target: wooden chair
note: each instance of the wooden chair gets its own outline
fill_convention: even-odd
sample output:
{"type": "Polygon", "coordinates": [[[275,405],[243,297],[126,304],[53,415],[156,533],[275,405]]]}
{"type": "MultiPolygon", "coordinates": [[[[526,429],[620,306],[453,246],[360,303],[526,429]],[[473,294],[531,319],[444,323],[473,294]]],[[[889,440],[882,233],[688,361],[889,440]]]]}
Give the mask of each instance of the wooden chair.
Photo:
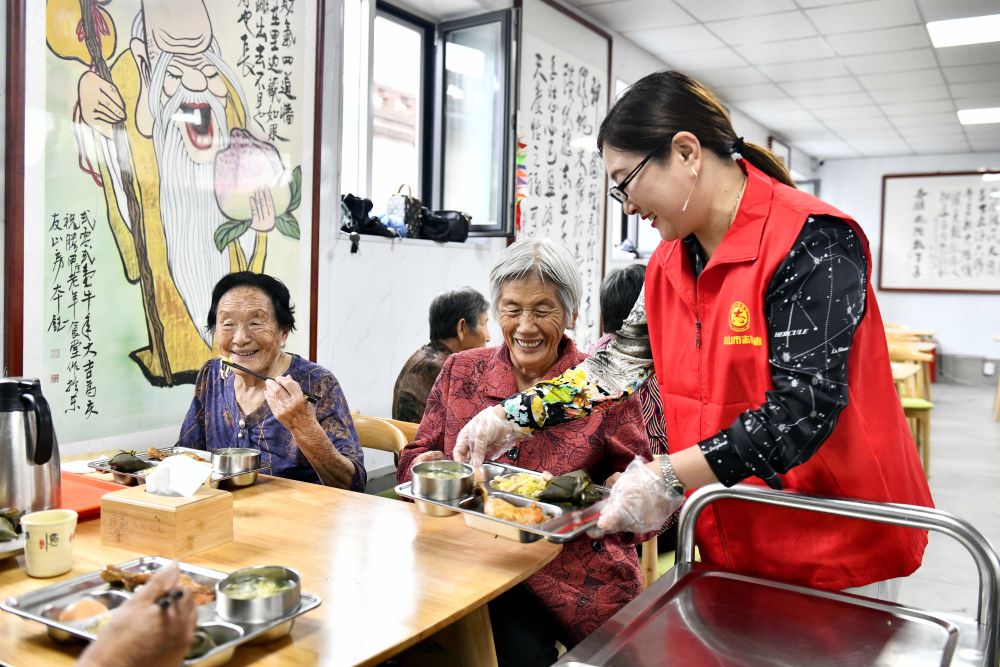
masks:
{"type": "Polygon", "coordinates": [[[919,364],[919,371],[904,378],[897,385],[904,414],[908,421],[916,447],[925,471],[925,475],[929,480],[930,452],[931,447],[930,434],[930,415],[933,405],[930,399],[930,387],[929,364],[934,358],[929,352],[927,346],[932,344],[921,342],[894,340],[889,338],[889,355],[892,362],[898,364],[919,364]]]}
{"type": "Polygon", "coordinates": [[[643,590],[649,587],[659,576],[659,560],[657,535],[654,534],[651,538],[642,543],[641,564],[643,584],[643,590]]]}
{"type": "Polygon", "coordinates": [[[398,428],[403,433],[407,440],[407,443],[413,442],[415,439],[417,431],[419,427],[419,423],[415,423],[388,418],[383,418],[384,421],[398,428]]]}
{"type": "Polygon", "coordinates": [[[408,442],[406,435],[396,426],[383,419],[357,414],[352,416],[359,439],[360,444],[364,447],[381,451],[391,452],[397,457],[408,442]]]}

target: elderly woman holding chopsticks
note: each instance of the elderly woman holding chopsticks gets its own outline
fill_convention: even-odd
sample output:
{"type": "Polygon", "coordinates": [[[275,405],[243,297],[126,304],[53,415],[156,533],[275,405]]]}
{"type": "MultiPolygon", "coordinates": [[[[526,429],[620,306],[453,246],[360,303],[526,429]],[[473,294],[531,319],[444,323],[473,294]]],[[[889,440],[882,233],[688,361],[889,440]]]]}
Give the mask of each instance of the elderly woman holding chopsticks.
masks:
{"type": "Polygon", "coordinates": [[[239,272],[226,275],[214,286],[206,329],[214,334],[215,348],[225,356],[208,361],[198,374],[193,401],[182,425],[177,445],[204,450],[232,447],[260,449],[262,466],[270,466],[273,475],[363,492],[367,480],[362,452],[346,400],[334,375],[328,370],[284,349],[287,338],[295,326],[289,291],[281,281],[265,274],[239,272]]]}

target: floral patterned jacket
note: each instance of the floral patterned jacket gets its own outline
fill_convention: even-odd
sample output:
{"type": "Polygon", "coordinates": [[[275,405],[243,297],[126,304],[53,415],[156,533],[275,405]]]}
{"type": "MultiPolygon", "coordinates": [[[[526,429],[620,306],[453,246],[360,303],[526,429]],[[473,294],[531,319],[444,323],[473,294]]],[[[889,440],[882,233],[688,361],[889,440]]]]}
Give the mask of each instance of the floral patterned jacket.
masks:
{"type": "MultiPolygon", "coordinates": [[[[524,582],[572,640],[578,642],[635,597],[641,591],[641,574],[634,542],[619,534],[596,540],[584,536],[565,545],[559,557],[524,582]]],[[[594,414],[589,419],[576,420],[541,431],[500,458],[523,468],[548,471],[557,475],[584,468],[598,484],[624,469],[637,454],[650,461],[651,453],[638,401],[627,401],[594,414]]],[[[460,430],[476,413],[519,391],[507,345],[452,354],[447,360],[428,398],[426,409],[415,440],[402,451],[396,473],[400,483],[409,480],[413,458],[425,452],[438,449],[450,458],[460,430]]],[[[559,358],[545,377],[552,378],[586,358],[569,339],[564,337],[559,358]]]]}

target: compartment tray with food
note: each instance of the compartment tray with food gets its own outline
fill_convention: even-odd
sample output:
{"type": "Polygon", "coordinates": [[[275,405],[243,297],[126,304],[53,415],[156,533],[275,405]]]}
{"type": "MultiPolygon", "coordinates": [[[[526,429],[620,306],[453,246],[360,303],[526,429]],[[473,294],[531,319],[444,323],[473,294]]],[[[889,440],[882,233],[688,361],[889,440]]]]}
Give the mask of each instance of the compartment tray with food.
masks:
{"type": "MultiPolygon", "coordinates": [[[[144,483],[146,475],[154,469],[162,459],[174,455],[185,455],[207,463],[211,463],[211,452],[180,447],[151,448],[144,452],[122,451],[115,455],[88,462],[88,466],[98,471],[112,474],[115,482],[125,485],[134,485],[144,483]]],[[[213,471],[209,483],[212,488],[216,488],[231,479],[253,473],[270,474],[270,466],[261,466],[254,469],[224,474],[213,471]]]]}
{"type": "MultiPolygon", "coordinates": [[[[0,601],[0,609],[43,624],[48,627],[50,636],[61,642],[75,637],[93,641],[110,614],[101,611],[101,605],[110,611],[130,598],[133,581],[127,581],[125,586],[107,581],[100,570],[0,601]],[[86,615],[73,614],[77,609],[86,615]]],[[[223,619],[216,613],[215,585],[227,577],[227,573],[179,561],[183,588],[189,590],[204,602],[198,606],[198,614],[196,642],[207,642],[210,648],[196,657],[187,658],[182,664],[186,667],[216,665],[227,662],[237,646],[253,641],[267,641],[281,637],[290,631],[295,618],[319,606],[322,600],[317,596],[302,592],[298,608],[273,620],[261,623],[245,623],[223,619]]],[[[142,577],[174,561],[160,557],[144,557],[106,568],[112,574],[107,578],[136,579],[141,584],[142,577]]]]}
{"type": "MultiPolygon", "coordinates": [[[[490,462],[482,466],[484,480],[489,486],[490,498],[507,502],[515,508],[509,512],[511,518],[517,518],[518,509],[531,508],[533,502],[547,518],[536,524],[528,524],[488,514],[484,511],[484,500],[476,493],[455,500],[436,500],[416,495],[412,489],[412,481],[395,486],[396,495],[431,504],[463,514],[468,526],[523,543],[533,542],[543,538],[555,543],[569,542],[584,533],[595,524],[610,490],[600,485],[589,484],[589,491],[585,496],[586,504],[580,508],[568,503],[558,503],[532,499],[497,489],[492,483],[495,478],[511,479],[512,475],[534,476],[541,478],[543,473],[498,462],[490,462]]],[[[536,489],[522,477],[515,486],[520,489],[529,488],[533,493],[536,489]]]]}

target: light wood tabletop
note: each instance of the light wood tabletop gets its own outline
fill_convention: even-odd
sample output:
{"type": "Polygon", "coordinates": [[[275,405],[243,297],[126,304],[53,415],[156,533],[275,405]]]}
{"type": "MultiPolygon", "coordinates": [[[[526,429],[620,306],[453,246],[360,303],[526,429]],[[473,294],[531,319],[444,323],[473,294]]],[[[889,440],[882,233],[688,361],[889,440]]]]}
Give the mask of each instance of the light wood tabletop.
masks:
{"type": "MultiPolygon", "coordinates": [[[[298,618],[290,636],[270,644],[239,647],[230,665],[373,665],[445,628],[482,653],[482,664],[495,663],[485,603],[538,571],[559,554],[561,547],[544,541],[523,545],[466,527],[460,516],[433,518],[420,514],[413,504],[262,475],[256,485],[234,491],[234,541],[185,558],[186,562],[228,572],[246,566],[276,563],[297,569],[302,578],[302,590],[322,597],[322,606],[298,618]]],[[[73,571],[52,579],[31,579],[24,573],[22,556],[0,561],[0,598],[16,595],[145,555],[105,546],[100,543],[100,521],[96,519],[80,523],[75,541],[73,571]]],[[[43,625],[0,611],[0,661],[16,666],[73,664],[83,645],[56,644],[49,638],[43,625]]]]}

